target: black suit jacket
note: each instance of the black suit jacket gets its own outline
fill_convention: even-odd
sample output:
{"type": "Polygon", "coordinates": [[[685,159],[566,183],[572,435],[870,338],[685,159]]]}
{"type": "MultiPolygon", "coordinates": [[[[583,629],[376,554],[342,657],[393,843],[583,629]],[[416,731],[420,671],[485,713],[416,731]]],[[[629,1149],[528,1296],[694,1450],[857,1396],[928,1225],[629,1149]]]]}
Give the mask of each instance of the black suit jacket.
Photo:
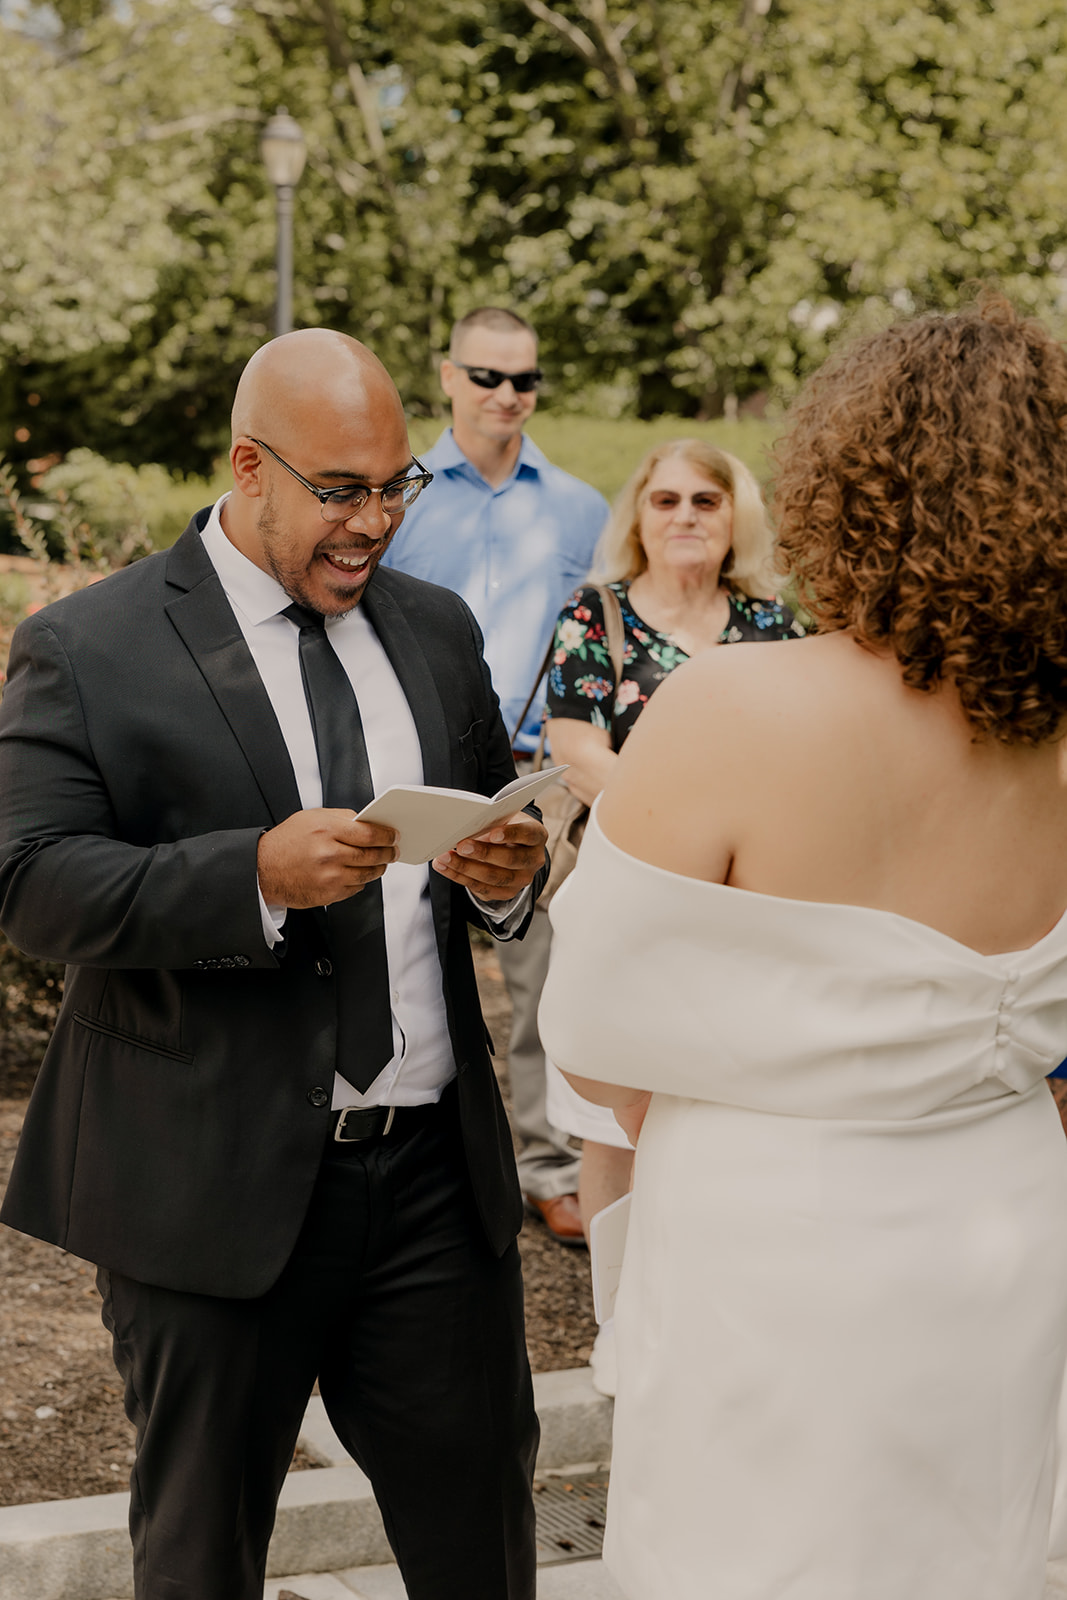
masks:
{"type": "MultiPolygon", "coordinates": [[[[210,1294],[246,1297],[264,1293],[283,1268],[304,1218],[326,1137],[335,1053],[335,985],[359,977],[331,966],[324,913],[290,912],[280,955],[264,942],[257,895],[256,852],[259,834],[301,808],[294,775],[277,719],[199,534],[208,513],[199,513],[176,545],[42,611],[16,630],[0,717],[0,925],[21,950],[69,964],[62,1010],[33,1093],[2,1216],[9,1225],[140,1280],[210,1294]]],[[[472,614],[452,592],[380,568],[361,601],[403,686],[419,731],[426,783],[494,793],[515,771],[472,614]]],[[[485,1233],[499,1254],[518,1230],[522,1214],[510,1135],[492,1070],[469,950],[467,921],[478,917],[466,893],[431,871],[431,895],[470,1177],[485,1233]]]]}

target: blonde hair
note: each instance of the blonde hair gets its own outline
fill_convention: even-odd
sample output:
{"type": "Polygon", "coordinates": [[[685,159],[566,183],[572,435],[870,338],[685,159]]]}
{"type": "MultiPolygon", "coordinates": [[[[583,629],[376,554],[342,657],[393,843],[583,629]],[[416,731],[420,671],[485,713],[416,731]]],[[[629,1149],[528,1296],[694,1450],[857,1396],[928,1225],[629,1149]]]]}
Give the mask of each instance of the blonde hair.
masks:
{"type": "Polygon", "coordinates": [[[619,494],[595,551],[590,580],[599,583],[633,580],[647,568],[647,557],[639,539],[639,527],[647,486],[659,463],[678,458],[689,462],[730,495],[732,504],[732,546],[723,564],[722,576],[732,587],[753,598],[765,598],[775,592],[776,584],[773,556],[774,543],[758,483],[751,472],[738,458],[699,439],[681,438],[660,444],[647,454],[619,494]]]}

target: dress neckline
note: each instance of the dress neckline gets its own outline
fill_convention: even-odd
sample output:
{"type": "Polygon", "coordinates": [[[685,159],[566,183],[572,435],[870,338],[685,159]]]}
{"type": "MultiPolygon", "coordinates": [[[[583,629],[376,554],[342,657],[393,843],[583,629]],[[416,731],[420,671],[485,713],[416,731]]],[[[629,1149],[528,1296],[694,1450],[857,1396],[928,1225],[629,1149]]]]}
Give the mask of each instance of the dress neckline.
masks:
{"type": "Polygon", "coordinates": [[[801,909],[809,914],[813,911],[851,913],[861,917],[882,919],[924,934],[977,960],[985,962],[1015,961],[1030,957],[1059,933],[1067,930],[1067,907],[1049,930],[1029,946],[1009,951],[990,953],[982,952],[925,922],[885,908],[845,902],[800,899],[766,893],[690,876],[646,862],[624,850],[604,832],[598,818],[599,794],[590,809],[589,826],[610,850],[636,867],[672,880],[679,884],[693,885],[697,890],[716,891],[720,894],[741,897],[750,903],[763,902],[768,904],[801,909]]]}
{"type": "MultiPolygon", "coordinates": [[[[644,630],[663,641],[687,660],[692,660],[692,654],[688,651],[671,635],[649,623],[636,609],[630,597],[630,585],[632,580],[626,578],[608,586],[623,590],[619,598],[629,609],[631,614],[644,630]]],[[[728,603],[728,614],[726,623],[717,637],[716,644],[727,642],[726,637],[730,630],[735,611],[740,609],[736,601],[734,591],[728,582],[722,585],[727,595],[728,603]]]]}

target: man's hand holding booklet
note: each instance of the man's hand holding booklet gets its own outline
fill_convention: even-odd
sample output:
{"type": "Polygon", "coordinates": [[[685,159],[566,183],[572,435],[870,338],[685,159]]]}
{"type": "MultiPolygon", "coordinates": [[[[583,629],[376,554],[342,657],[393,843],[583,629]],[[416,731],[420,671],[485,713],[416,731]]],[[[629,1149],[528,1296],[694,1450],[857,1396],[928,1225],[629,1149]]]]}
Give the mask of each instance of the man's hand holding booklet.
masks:
{"type": "Polygon", "coordinates": [[[427,786],[396,785],[384,791],[358,813],[358,820],[384,824],[397,830],[398,861],[408,864],[422,864],[447,852],[459,842],[486,832],[494,825],[522,810],[567,769],[560,765],[513,780],[491,797],[461,790],[427,786]]]}

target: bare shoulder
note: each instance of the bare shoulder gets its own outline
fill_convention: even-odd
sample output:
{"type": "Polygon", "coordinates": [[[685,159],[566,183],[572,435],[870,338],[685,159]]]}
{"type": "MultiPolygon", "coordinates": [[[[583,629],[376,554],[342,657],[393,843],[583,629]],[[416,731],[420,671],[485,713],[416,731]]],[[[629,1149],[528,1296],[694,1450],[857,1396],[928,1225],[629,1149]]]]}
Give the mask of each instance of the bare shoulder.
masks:
{"type": "Polygon", "coordinates": [[[716,721],[741,719],[747,727],[753,719],[774,718],[776,710],[785,700],[792,704],[791,714],[810,701],[811,689],[823,680],[833,681],[839,670],[833,658],[838,654],[837,641],[830,636],[809,636],[802,639],[746,642],[704,651],[675,673],[659,693],[669,688],[688,714],[716,721]]]}
{"type": "Polygon", "coordinates": [[[705,652],[674,672],[650,700],[624,747],[615,774],[604,793],[599,814],[603,829],[621,848],[643,860],[689,876],[725,882],[753,796],[782,752],[797,742],[836,674],[824,640],[814,638],[779,642],[738,644],[705,652]]]}

